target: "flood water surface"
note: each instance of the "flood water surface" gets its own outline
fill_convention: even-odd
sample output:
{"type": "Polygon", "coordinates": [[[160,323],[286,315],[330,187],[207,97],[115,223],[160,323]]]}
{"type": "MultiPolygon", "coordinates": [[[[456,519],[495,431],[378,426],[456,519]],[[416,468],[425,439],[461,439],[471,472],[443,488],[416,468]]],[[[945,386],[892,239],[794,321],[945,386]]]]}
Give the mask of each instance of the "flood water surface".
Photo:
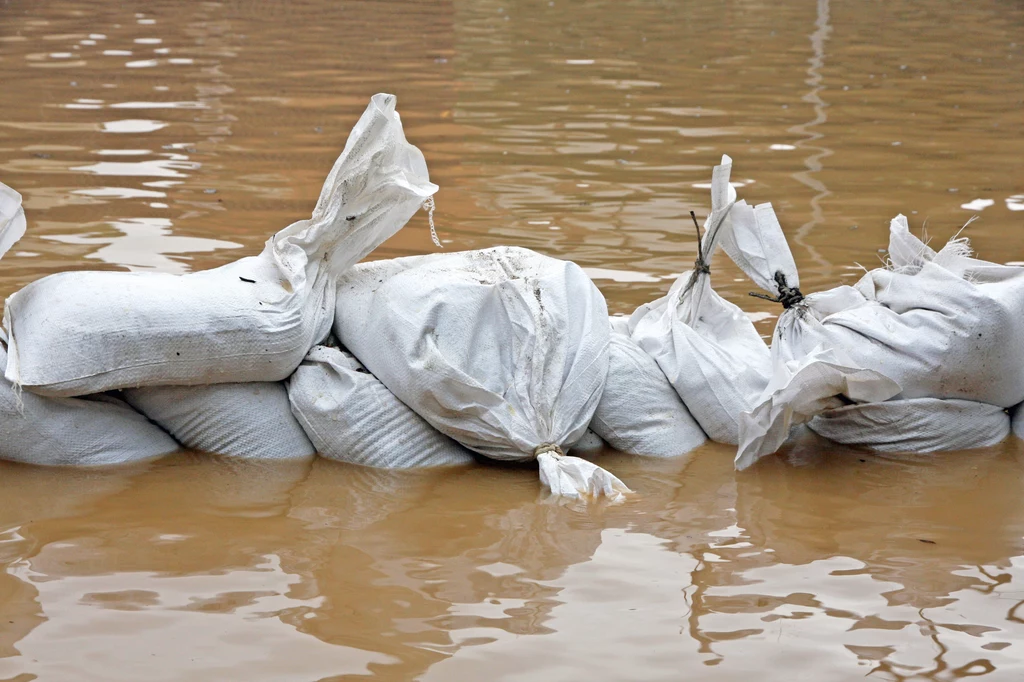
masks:
{"type": "MultiPolygon", "coordinates": [[[[324,177],[371,94],[394,92],[410,140],[423,150],[437,185],[437,231],[447,251],[513,243],[580,262],[620,314],[660,295],[697,255],[688,210],[706,215],[711,165],[729,153],[741,198],[773,202],[792,244],[805,293],[849,282],[884,259],[889,219],[901,212],[940,243],[977,215],[965,232],[984,259],[1024,262],[1024,7],[1014,2],[720,2],[485,0],[474,2],[127,2],[12,0],[0,6],[0,179],[23,193],[30,230],[0,265],[0,296],[47,274],[75,268],[189,273],[257,252],[271,233],[310,213],[324,177]]],[[[101,471],[48,470],[0,463],[0,679],[11,680],[712,680],[1019,680],[1024,676],[1024,444],[1013,439],[988,450],[921,456],[872,456],[809,436],[741,475],[732,470],[733,447],[710,444],[678,461],[649,461],[606,452],[600,461],[637,492],[623,505],[582,510],[542,500],[535,470],[482,465],[441,471],[388,473],[332,463],[256,464],[185,453],[147,466],[101,471]]],[[[750,311],[763,335],[770,336],[779,307],[745,296],[753,287],[725,262],[714,262],[712,282],[725,297],[750,311]]],[[[371,257],[435,252],[422,214],[371,257]]]]}

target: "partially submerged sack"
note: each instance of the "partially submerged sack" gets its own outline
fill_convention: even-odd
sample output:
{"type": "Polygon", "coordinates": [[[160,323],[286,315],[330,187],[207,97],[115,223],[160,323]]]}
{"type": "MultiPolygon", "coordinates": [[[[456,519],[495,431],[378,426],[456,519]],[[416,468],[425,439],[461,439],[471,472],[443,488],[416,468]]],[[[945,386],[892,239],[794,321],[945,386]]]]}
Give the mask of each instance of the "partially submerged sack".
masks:
{"type": "Polygon", "coordinates": [[[472,454],[457,443],[435,429],[404,404],[350,354],[337,348],[321,345],[313,348],[288,382],[288,394],[293,412],[321,456],[329,459],[380,468],[409,468],[468,464],[474,461],[472,454]]]}
{"type": "Polygon", "coordinates": [[[430,181],[421,151],[406,142],[393,95],[374,95],[327,178],[311,219],[294,223],[269,239],[263,252],[216,269],[183,275],[115,272],[68,272],[44,277],[8,298],[3,320],[11,341],[6,379],[42,395],[69,396],[127,387],[283,380],[293,372],[312,345],[326,337],[332,324],[337,277],[401,227],[437,189],[430,181]]]}
{"type": "Polygon", "coordinates": [[[281,382],[220,383],[208,386],[161,386],[125,390],[122,395],[130,405],[166,430],[185,447],[194,450],[239,458],[264,460],[309,458],[315,454],[315,449],[292,414],[285,385],[281,382]]]}
{"type": "Polygon", "coordinates": [[[712,256],[720,244],[742,268],[752,262],[758,267],[776,266],[775,260],[792,260],[787,248],[784,254],[773,254],[761,241],[738,238],[735,232],[755,233],[753,225],[772,211],[768,204],[753,208],[736,198],[736,193],[729,183],[732,163],[728,156],[723,156],[721,165],[714,167],[712,182],[712,209],[705,224],[705,234],[699,245],[699,256],[694,270],[680,276],[664,297],[638,308],[628,322],[631,337],[653,357],[692,415],[711,439],[719,442],[736,444],[739,436],[738,415],[753,407],[771,377],[769,349],[743,311],[717,294],[711,287],[709,266],[712,256]]]}
{"type": "Polygon", "coordinates": [[[852,405],[826,410],[812,419],[807,426],[816,433],[837,443],[864,447],[881,452],[910,452],[921,453],[989,447],[1002,441],[1010,434],[1010,417],[1003,408],[983,403],[953,399],[915,398],[852,405]]]}
{"type": "Polygon", "coordinates": [[[577,490],[576,495],[599,491],[617,498],[625,486],[611,481],[561,451],[581,439],[599,402],[608,370],[609,321],[605,301],[591,281],[577,265],[513,247],[407,258],[357,265],[340,280],[335,330],[338,339],[394,394],[438,430],[491,459],[519,461],[540,460],[542,477],[558,491],[577,490]]]}
{"type": "Polygon", "coordinates": [[[626,335],[613,331],[610,338],[609,355],[609,370],[603,393],[589,427],[612,447],[624,453],[654,457],[667,458],[682,455],[702,445],[706,440],[705,435],[653,358],[626,335]]]}
{"type": "MultiPolygon", "coordinates": [[[[153,459],[179,450],[180,446],[167,434],[121,400],[103,394],[79,398],[49,398],[19,391],[4,378],[0,376],[0,459],[39,465],[80,467],[122,464],[153,459]]],[[[0,341],[0,370],[5,368],[7,361],[6,349],[0,341]]]]}
{"type": "MultiPolygon", "coordinates": [[[[53,399],[22,392],[0,375],[0,459],[42,465],[65,466],[92,466],[118,464],[153,459],[180,449],[178,444],[158,427],[120,400],[104,395],[67,399],[53,399]]],[[[24,233],[26,225],[20,194],[0,182],[0,259],[24,233]]],[[[6,334],[0,328],[0,372],[4,371],[8,362],[6,334]]]]}
{"type": "Polygon", "coordinates": [[[966,400],[1007,408],[1024,400],[1024,315],[1024,268],[1002,266],[969,258],[965,240],[953,240],[937,253],[909,233],[906,218],[900,215],[890,225],[890,267],[870,271],[853,287],[846,286],[794,300],[779,318],[772,345],[773,381],[758,405],[745,419],[736,465],[741,469],[777,449],[790,425],[806,421],[822,410],[837,406],[834,401],[840,394],[856,402],[877,402],[894,398],[933,398],[966,400]],[[814,371],[811,356],[823,352],[831,354],[832,374],[814,371]],[[845,389],[852,377],[861,395],[852,395],[845,389]],[[794,400],[814,408],[795,409],[794,400]]]}

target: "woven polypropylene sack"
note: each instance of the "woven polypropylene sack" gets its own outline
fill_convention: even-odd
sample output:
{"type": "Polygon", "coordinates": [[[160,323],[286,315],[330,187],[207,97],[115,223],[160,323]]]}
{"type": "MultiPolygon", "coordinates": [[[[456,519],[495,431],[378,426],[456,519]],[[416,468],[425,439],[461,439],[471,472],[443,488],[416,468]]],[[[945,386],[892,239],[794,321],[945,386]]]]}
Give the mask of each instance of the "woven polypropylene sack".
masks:
{"type": "MultiPolygon", "coordinates": [[[[81,398],[49,398],[25,392],[19,393],[11,383],[0,376],[0,459],[39,465],[82,467],[121,464],[153,459],[181,449],[173,438],[121,400],[103,394],[81,398]]],[[[0,341],[0,370],[6,366],[7,356],[5,346],[0,341]]]]}
{"type": "MultiPolygon", "coordinates": [[[[106,395],[90,396],[86,398],[47,398],[20,391],[8,381],[0,376],[0,459],[42,465],[81,467],[118,464],[152,459],[178,450],[179,446],[170,436],[122,401],[106,395]]],[[[25,232],[26,223],[20,194],[0,182],[0,259],[25,232]]],[[[0,374],[5,370],[8,361],[5,332],[0,328],[0,374]]]]}
{"type": "Polygon", "coordinates": [[[579,456],[584,455],[591,456],[599,454],[606,446],[606,442],[595,432],[588,428],[580,439],[570,447],[570,453],[575,456],[579,456]]]}
{"type": "Polygon", "coordinates": [[[42,278],[9,297],[3,318],[10,340],[7,379],[41,395],[70,396],[118,388],[161,385],[184,385],[283,380],[289,376],[313,345],[327,336],[333,319],[337,276],[398,230],[437,189],[430,181],[422,154],[405,140],[393,95],[375,95],[353,131],[325,183],[311,219],[296,222],[269,239],[263,253],[215,269],[180,276],[160,273],[68,272],[42,278]]]}
{"type": "Polygon", "coordinates": [[[916,398],[845,406],[824,411],[809,422],[808,426],[818,434],[840,444],[858,446],[881,452],[913,452],[920,453],[988,447],[1003,441],[1010,433],[1010,418],[1005,409],[996,406],[971,401],[928,398],[916,398]]]}
{"type": "Polygon", "coordinates": [[[485,250],[407,258],[356,266],[340,280],[335,332],[341,342],[394,394],[438,430],[490,459],[519,461],[555,458],[583,436],[600,399],[608,369],[609,320],[604,299],[579,266],[519,248],[501,247],[485,250]]]}
{"type": "Polygon", "coordinates": [[[590,428],[616,450],[631,454],[664,458],[683,455],[706,442],[705,433],[691,415],[654,359],[626,335],[612,332],[609,350],[609,371],[604,390],[591,424],[590,428]]]}
{"type": "MultiPolygon", "coordinates": [[[[736,193],[729,183],[732,161],[723,155],[722,164],[715,167],[712,178],[712,210],[706,222],[696,272],[686,272],[676,280],[666,296],[638,308],[629,320],[628,327],[632,338],[653,357],[689,411],[709,437],[715,441],[736,444],[739,436],[738,416],[753,407],[771,377],[769,349],[743,311],[717,294],[711,287],[709,264],[718,246],[728,244],[729,254],[744,264],[775,262],[757,255],[747,241],[732,234],[746,224],[753,225],[758,218],[757,210],[736,199],[736,193]]],[[[752,226],[742,231],[757,232],[752,226]]]]}
{"type": "Polygon", "coordinates": [[[746,432],[742,434],[736,465],[746,466],[781,445],[780,435],[800,420],[809,420],[821,411],[835,407],[829,400],[841,395],[856,402],[877,402],[889,399],[933,398],[972,401],[1006,409],[1024,400],[1024,347],[1018,342],[1024,332],[1024,268],[1002,266],[970,258],[965,240],[953,240],[937,253],[910,233],[905,217],[899,215],[890,224],[890,266],[870,271],[853,287],[846,286],[808,296],[781,313],[772,342],[773,385],[767,389],[759,405],[745,418],[746,432]],[[808,360],[814,353],[831,353],[842,373],[860,377],[852,384],[834,374],[809,372],[808,360]],[[850,396],[843,387],[850,384],[863,391],[860,397],[850,396]],[[864,391],[870,373],[877,390],[864,391]],[[794,399],[815,409],[793,409],[794,399]],[[796,367],[804,369],[804,377],[797,378],[796,367]]]}
{"type": "Polygon", "coordinates": [[[198,386],[148,387],[123,391],[124,398],[130,405],[166,430],[185,447],[193,450],[255,460],[312,458],[316,451],[292,413],[285,385],[281,382],[249,382],[198,386]]]}
{"type": "Polygon", "coordinates": [[[470,464],[475,460],[470,452],[431,426],[396,397],[349,353],[329,346],[315,346],[288,382],[288,393],[292,410],[320,454],[328,459],[381,468],[410,468],[470,464]]]}

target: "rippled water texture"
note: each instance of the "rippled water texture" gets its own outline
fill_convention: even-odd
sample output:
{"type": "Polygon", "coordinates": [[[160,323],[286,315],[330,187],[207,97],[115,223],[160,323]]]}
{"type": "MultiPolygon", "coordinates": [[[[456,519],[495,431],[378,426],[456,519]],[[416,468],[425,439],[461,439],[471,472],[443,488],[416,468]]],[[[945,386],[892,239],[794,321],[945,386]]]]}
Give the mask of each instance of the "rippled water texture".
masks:
{"type": "MultiPolygon", "coordinates": [[[[310,212],[326,172],[371,93],[395,92],[411,140],[423,149],[439,186],[437,228],[448,250],[514,243],[580,261],[603,289],[614,313],[659,296],[696,255],[686,211],[706,212],[711,165],[728,152],[742,198],[774,202],[794,248],[805,293],[851,280],[883,258],[889,218],[901,211],[942,241],[977,214],[967,233],[987,260],[1024,262],[1024,7],[1014,0],[851,2],[459,1],[453,2],[95,2],[9,0],[0,5],[0,179],[24,193],[30,232],[0,266],[0,296],[50,272],[89,268],[188,272],[257,252],[270,233],[310,212]]],[[[486,466],[442,472],[388,473],[317,461],[312,465],[258,466],[183,455],[140,469],[75,473],[0,464],[0,679],[29,680],[493,680],[885,680],[1024,679],[1024,445],[1014,440],[989,450],[933,456],[877,457],[809,440],[741,475],[732,472],[731,448],[709,445],[680,462],[649,462],[608,453],[603,462],[639,493],[626,505],[583,512],[539,502],[535,472],[486,466]]],[[[777,308],[744,295],[753,287],[725,263],[715,263],[714,285],[771,332],[777,308]]],[[[432,252],[426,220],[420,215],[374,257],[432,252]]]]}

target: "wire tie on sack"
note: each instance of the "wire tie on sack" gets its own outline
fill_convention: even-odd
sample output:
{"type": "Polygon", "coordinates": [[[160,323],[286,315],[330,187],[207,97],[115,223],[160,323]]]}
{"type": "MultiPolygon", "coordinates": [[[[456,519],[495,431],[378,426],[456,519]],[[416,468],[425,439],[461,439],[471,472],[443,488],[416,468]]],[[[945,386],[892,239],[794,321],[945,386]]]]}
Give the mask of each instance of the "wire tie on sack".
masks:
{"type": "Polygon", "coordinates": [[[757,292],[751,292],[747,295],[760,299],[782,304],[785,309],[789,309],[800,303],[804,300],[804,296],[798,288],[788,286],[786,277],[781,271],[777,271],[774,276],[774,280],[778,286],[779,296],[777,297],[757,292]]]}

